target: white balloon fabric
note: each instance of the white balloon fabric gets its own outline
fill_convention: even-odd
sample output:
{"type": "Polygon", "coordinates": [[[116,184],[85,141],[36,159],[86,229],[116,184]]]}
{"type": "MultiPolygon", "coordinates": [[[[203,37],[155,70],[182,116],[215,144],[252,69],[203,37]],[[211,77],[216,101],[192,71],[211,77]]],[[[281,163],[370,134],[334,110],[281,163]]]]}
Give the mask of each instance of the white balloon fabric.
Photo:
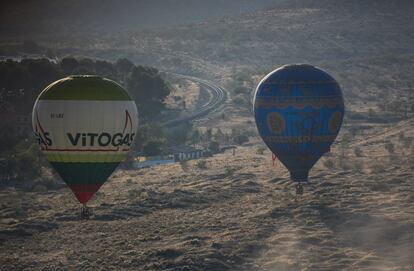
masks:
{"type": "Polygon", "coordinates": [[[131,149],[138,124],[138,113],[135,103],[126,91],[118,84],[105,78],[94,76],[72,76],[57,81],[48,86],[39,96],[34,106],[32,117],[33,128],[41,148],[48,160],[72,190],[81,203],[86,203],[107,179],[131,149]]]}

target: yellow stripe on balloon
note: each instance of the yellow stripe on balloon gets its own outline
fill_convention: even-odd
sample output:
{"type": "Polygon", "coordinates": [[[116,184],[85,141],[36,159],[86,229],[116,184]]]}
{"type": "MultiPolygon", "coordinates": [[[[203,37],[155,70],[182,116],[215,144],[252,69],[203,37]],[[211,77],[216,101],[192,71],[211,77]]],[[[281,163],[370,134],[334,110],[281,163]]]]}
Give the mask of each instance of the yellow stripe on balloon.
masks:
{"type": "Polygon", "coordinates": [[[46,155],[49,162],[67,162],[86,163],[91,162],[89,163],[100,162],[121,162],[125,157],[125,153],[113,154],[115,153],[101,153],[97,154],[93,153],[74,153],[56,152],[51,153],[47,153],[46,155]]]}

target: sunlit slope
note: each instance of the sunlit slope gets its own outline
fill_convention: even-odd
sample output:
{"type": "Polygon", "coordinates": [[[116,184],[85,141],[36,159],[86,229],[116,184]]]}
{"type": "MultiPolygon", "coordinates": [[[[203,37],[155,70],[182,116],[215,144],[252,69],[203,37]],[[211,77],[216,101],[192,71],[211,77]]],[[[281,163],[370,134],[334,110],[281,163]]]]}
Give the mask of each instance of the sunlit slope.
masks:
{"type": "MultiPolygon", "coordinates": [[[[91,202],[94,215],[89,221],[79,221],[77,206],[68,189],[58,187],[29,192],[18,189],[8,189],[1,191],[0,241],[3,248],[0,253],[0,267],[5,270],[17,270],[101,268],[131,270],[348,270],[413,270],[414,264],[411,253],[414,247],[413,200],[413,164],[408,155],[403,155],[397,140],[394,156],[386,153],[379,167],[377,157],[369,155],[374,149],[381,150],[384,145],[365,140],[361,145],[363,156],[357,158],[345,152],[346,167],[340,163],[341,150],[335,147],[330,158],[335,162],[333,166],[326,163],[326,157],[311,171],[310,180],[302,197],[296,198],[288,173],[280,164],[272,165],[270,153],[254,154],[261,141],[254,141],[252,145],[239,148],[234,156],[229,152],[207,159],[207,169],[200,169],[195,161],[166,165],[134,171],[117,171],[91,202]]],[[[412,126],[405,126],[405,137],[412,137],[412,126]]]]}

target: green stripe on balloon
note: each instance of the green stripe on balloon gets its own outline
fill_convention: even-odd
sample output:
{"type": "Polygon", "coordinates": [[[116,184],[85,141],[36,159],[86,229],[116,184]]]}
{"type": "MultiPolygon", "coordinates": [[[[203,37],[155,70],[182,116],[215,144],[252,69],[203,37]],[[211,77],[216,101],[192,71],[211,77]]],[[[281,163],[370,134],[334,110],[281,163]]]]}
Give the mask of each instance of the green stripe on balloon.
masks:
{"type": "Polygon", "coordinates": [[[38,99],[41,100],[84,100],[101,101],[105,100],[114,101],[128,101],[132,100],[128,93],[118,84],[111,80],[96,76],[70,76],[57,81],[47,87],[40,95],[38,99]]]}
{"type": "Polygon", "coordinates": [[[78,153],[72,154],[74,153],[57,152],[47,153],[47,158],[49,162],[62,162],[67,163],[75,161],[81,163],[100,163],[107,162],[105,163],[112,162],[121,162],[125,158],[126,154],[124,153],[115,153],[117,154],[109,153],[105,153],[107,152],[97,154],[95,153],[78,153]]]}
{"type": "Polygon", "coordinates": [[[51,162],[52,165],[62,178],[67,185],[76,184],[103,184],[116,168],[119,164],[119,162],[103,163],[77,163],[68,162],[70,163],[62,162],[51,162]]]}

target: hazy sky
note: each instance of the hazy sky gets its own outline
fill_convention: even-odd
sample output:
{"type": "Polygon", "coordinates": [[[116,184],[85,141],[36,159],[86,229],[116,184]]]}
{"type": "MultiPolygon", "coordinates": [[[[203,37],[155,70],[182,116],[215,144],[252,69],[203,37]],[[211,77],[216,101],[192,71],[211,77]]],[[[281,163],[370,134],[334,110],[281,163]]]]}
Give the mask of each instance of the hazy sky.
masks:
{"type": "Polygon", "coordinates": [[[243,0],[134,0],[115,1],[111,0],[55,0],[21,1],[7,1],[2,3],[0,21],[0,33],[7,36],[20,33],[42,33],[61,30],[105,30],[116,31],[140,29],[154,27],[171,26],[194,22],[198,22],[219,17],[236,15],[267,7],[278,0],[257,0],[253,1],[243,0]]]}

